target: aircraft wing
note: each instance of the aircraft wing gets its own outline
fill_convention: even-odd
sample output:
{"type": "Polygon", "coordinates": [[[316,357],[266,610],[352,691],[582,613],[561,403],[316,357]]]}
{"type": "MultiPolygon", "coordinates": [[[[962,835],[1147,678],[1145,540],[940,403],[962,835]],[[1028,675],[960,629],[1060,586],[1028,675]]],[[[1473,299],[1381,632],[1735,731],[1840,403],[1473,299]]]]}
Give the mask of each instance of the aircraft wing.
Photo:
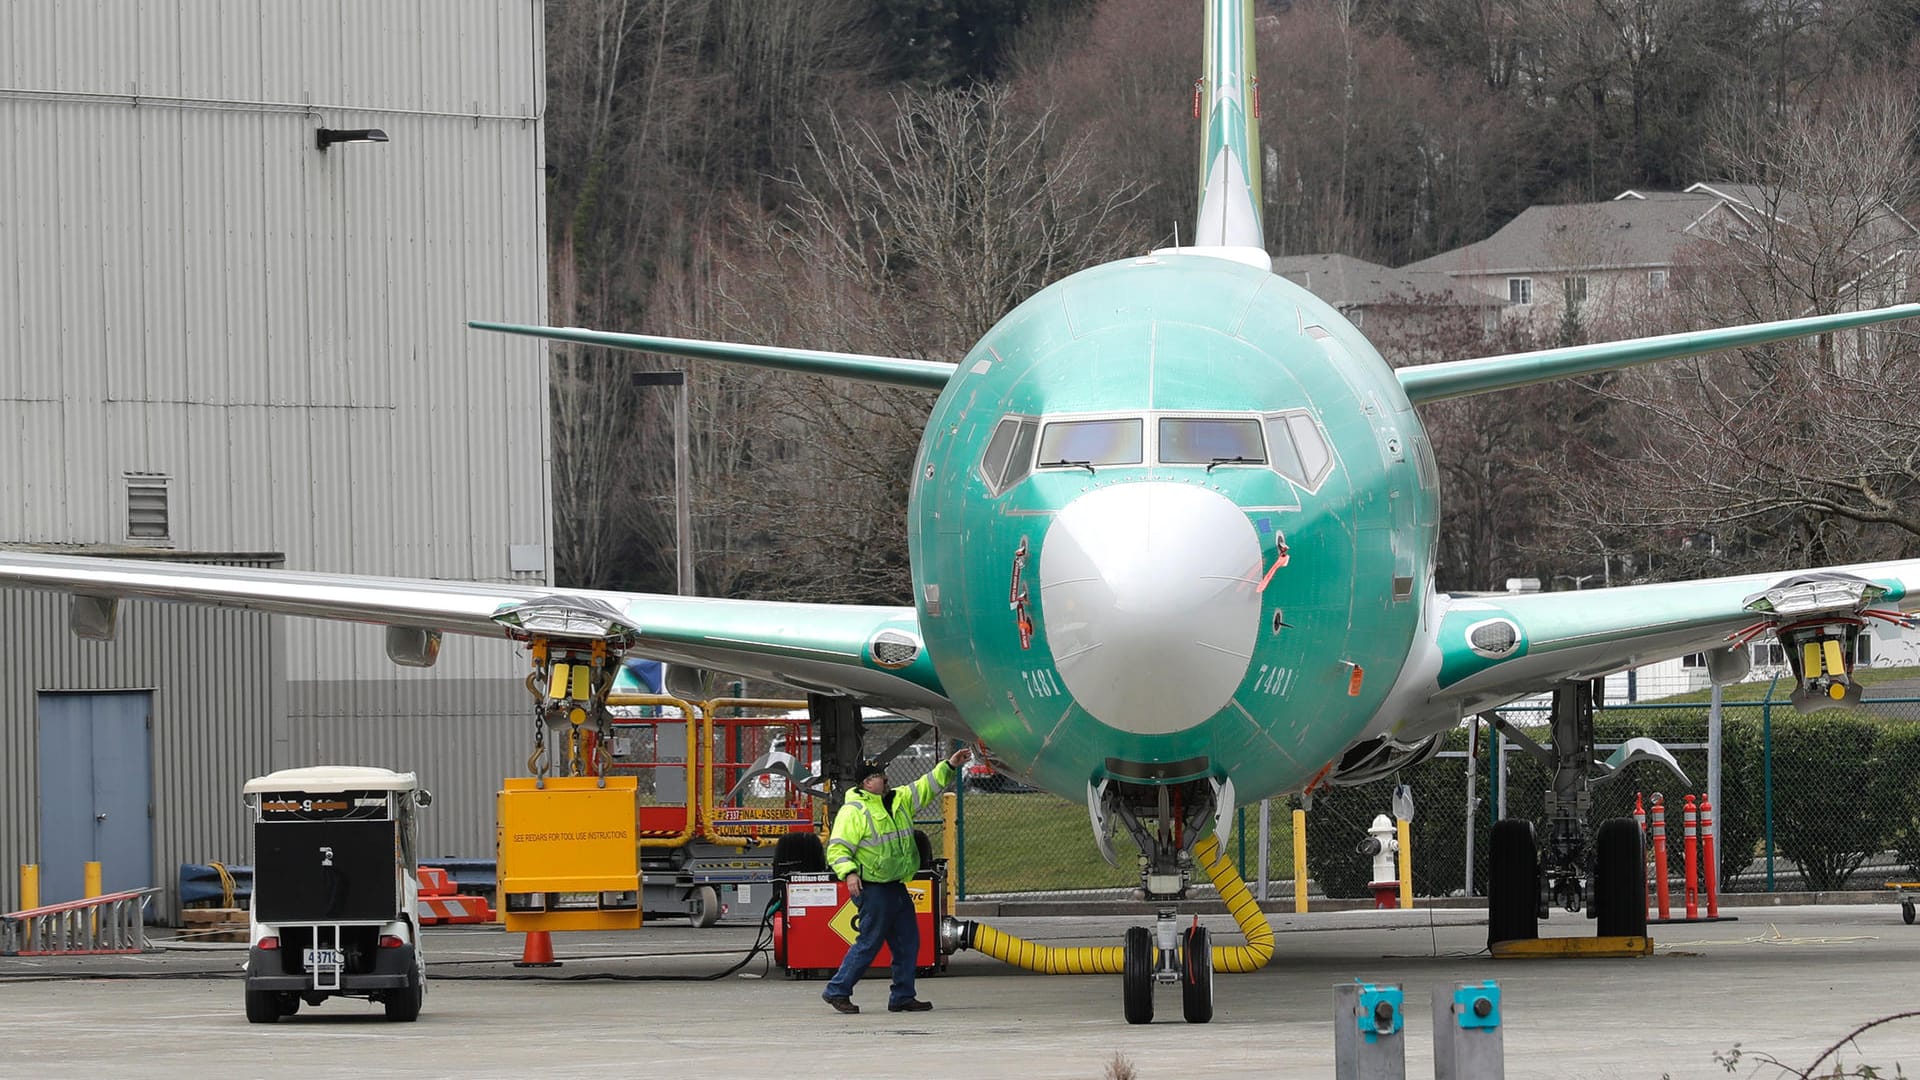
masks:
{"type": "MultiPolygon", "coordinates": [[[[507,637],[508,626],[495,617],[531,601],[560,598],[607,605],[638,631],[632,654],[839,695],[882,708],[946,716],[952,709],[924,651],[914,608],[751,601],[549,588],[537,585],[423,580],[0,551],[0,587],[38,588],[73,594],[72,628],[88,637],[111,637],[115,601],[124,598],[189,603],[381,625],[402,630],[507,637]]],[[[389,653],[399,659],[390,633],[389,653]]]]}
{"type": "Polygon", "coordinates": [[[1785,624],[1835,614],[1857,617],[1863,608],[1890,613],[1920,610],[1920,561],[1910,560],[1829,568],[1567,592],[1440,597],[1435,628],[1438,662],[1427,705],[1445,706],[1455,715],[1474,713],[1570,679],[1592,678],[1648,663],[1727,647],[1746,630],[1777,619],[1785,624]],[[1850,591],[1860,599],[1851,602],[1839,594],[1850,591]],[[1796,616],[1795,604],[1811,605],[1796,616]]]}
{"type": "Polygon", "coordinates": [[[1402,367],[1395,372],[1410,400],[1416,404],[1483,393],[1659,361],[1920,317],[1920,304],[1910,304],[1730,327],[1402,367]]]}

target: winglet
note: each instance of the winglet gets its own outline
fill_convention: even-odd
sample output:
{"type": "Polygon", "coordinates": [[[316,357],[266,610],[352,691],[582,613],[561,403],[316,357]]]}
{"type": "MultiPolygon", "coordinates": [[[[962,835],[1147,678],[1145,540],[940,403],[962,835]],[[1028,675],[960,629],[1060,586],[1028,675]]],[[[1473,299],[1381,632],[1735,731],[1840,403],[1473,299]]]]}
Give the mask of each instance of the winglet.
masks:
{"type": "Polygon", "coordinates": [[[732,362],[808,374],[814,374],[938,391],[944,388],[958,366],[947,362],[632,334],[606,332],[574,327],[554,327],[469,321],[470,328],[597,346],[651,352],[678,357],[732,362]]]}
{"type": "Polygon", "coordinates": [[[1648,363],[1899,320],[1920,317],[1920,304],[1904,304],[1890,307],[1715,329],[1446,362],[1400,368],[1395,372],[1409,399],[1416,403],[1466,396],[1648,363]]]}

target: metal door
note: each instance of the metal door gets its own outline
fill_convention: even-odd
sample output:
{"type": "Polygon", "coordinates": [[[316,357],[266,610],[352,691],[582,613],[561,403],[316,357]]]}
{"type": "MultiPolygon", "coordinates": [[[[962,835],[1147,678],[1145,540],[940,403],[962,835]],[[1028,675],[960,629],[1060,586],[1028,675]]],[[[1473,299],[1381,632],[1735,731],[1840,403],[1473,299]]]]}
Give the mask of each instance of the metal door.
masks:
{"type": "Polygon", "coordinates": [[[40,801],[39,857],[41,864],[41,903],[55,903],[82,897],[85,862],[101,862],[103,893],[155,885],[152,866],[150,692],[101,693],[42,692],[38,696],[38,770],[40,801]]]}

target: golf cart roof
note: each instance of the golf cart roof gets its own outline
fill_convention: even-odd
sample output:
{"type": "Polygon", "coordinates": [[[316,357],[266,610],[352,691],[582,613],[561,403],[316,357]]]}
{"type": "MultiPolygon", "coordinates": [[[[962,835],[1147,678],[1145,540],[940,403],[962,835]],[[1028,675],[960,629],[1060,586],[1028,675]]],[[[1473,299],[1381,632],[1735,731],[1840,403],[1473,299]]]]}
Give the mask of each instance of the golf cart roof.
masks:
{"type": "Polygon", "coordinates": [[[417,776],[411,772],[396,772],[385,768],[358,766],[324,765],[281,770],[248,780],[243,788],[243,794],[256,794],[294,791],[323,792],[355,790],[377,790],[408,791],[418,787],[417,776]]]}

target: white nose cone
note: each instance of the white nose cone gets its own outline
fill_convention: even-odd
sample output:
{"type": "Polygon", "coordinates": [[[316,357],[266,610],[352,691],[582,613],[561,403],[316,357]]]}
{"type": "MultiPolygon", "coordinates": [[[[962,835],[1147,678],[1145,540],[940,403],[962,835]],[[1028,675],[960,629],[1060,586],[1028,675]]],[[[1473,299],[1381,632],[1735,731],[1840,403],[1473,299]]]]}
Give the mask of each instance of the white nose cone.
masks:
{"type": "Polygon", "coordinates": [[[1138,483],[1102,488],[1076,499],[1058,512],[1044,537],[1039,570],[1044,628],[1057,670],[1078,704],[1097,719],[1123,731],[1163,735],[1195,726],[1224,706],[1246,674],[1259,625],[1262,550],[1250,520],[1236,504],[1218,493],[1188,484],[1138,483]]]}

